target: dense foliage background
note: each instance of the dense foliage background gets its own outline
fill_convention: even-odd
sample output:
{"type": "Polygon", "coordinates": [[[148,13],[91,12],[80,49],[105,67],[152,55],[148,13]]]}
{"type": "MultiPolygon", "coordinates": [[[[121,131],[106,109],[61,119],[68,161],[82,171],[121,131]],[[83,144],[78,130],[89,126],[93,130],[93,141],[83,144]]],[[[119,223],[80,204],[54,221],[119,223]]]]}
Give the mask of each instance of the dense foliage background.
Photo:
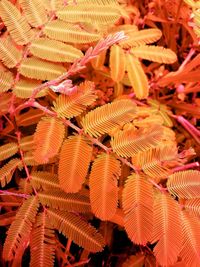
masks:
{"type": "Polygon", "coordinates": [[[199,46],[200,42],[200,1],[192,0],[67,0],[0,0],[0,205],[0,266],[38,266],[82,266],[151,267],[158,266],[200,267],[200,220],[200,174],[199,169],[200,133],[198,122],[200,115],[200,68],[199,46]]]}

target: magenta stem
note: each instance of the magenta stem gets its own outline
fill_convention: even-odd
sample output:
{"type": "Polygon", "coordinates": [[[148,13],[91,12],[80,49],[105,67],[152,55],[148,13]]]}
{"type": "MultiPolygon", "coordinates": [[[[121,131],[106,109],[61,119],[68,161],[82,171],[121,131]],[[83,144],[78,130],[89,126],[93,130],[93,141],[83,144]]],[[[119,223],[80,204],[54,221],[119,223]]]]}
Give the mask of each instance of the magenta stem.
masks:
{"type": "Polygon", "coordinates": [[[4,190],[0,190],[0,195],[10,195],[19,197],[26,198],[30,197],[30,195],[24,194],[22,194],[11,192],[4,190]]]}
{"type": "Polygon", "coordinates": [[[170,115],[170,116],[174,118],[187,130],[196,141],[199,145],[200,143],[200,138],[199,140],[200,135],[200,131],[197,129],[189,122],[182,116],[170,115]]]}
{"type": "Polygon", "coordinates": [[[199,162],[193,162],[195,163],[185,164],[187,165],[177,167],[172,169],[172,172],[174,172],[186,170],[192,168],[199,167],[200,166],[199,162]]]}

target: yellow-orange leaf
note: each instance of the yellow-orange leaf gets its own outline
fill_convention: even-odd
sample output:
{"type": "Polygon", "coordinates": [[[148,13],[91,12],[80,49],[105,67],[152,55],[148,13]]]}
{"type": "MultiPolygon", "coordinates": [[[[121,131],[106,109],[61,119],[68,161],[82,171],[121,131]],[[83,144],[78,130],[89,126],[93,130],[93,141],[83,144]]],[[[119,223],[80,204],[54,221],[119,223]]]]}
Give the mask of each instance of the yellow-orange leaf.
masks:
{"type": "Polygon", "coordinates": [[[141,45],[153,43],[160,39],[162,35],[162,33],[159,29],[155,29],[151,28],[153,29],[146,29],[138,31],[134,31],[128,39],[120,42],[119,44],[124,48],[128,48],[141,45]]]}
{"type": "Polygon", "coordinates": [[[51,227],[49,218],[47,217],[46,212],[40,212],[36,217],[35,224],[34,222],[32,233],[31,231],[30,244],[30,252],[31,254],[30,267],[40,267],[45,266],[52,267],[54,266],[55,252],[55,248],[56,246],[54,229],[51,227]]]}
{"type": "Polygon", "coordinates": [[[51,173],[52,172],[42,171],[35,171],[31,172],[31,185],[33,185],[35,189],[40,189],[42,188],[44,190],[52,189],[56,190],[55,189],[59,190],[60,188],[58,180],[57,174],[51,173]]]}
{"type": "Polygon", "coordinates": [[[38,124],[34,136],[35,151],[34,152],[34,159],[39,163],[43,163],[48,162],[50,158],[51,158],[57,154],[59,150],[63,140],[65,132],[65,128],[61,121],[55,118],[51,117],[43,117],[38,124]]]}
{"type": "Polygon", "coordinates": [[[100,39],[101,37],[99,34],[85,31],[82,29],[77,25],[70,24],[66,22],[58,20],[53,20],[55,21],[48,22],[45,27],[44,29],[44,33],[49,37],[53,39],[65,42],[76,43],[88,43],[96,41],[100,39]]]}
{"type": "Polygon", "coordinates": [[[181,249],[182,231],[181,223],[180,212],[179,206],[176,200],[172,199],[169,194],[160,193],[157,195],[155,195],[154,206],[154,214],[153,221],[154,227],[153,232],[152,243],[159,241],[154,248],[154,253],[159,263],[163,266],[168,266],[174,264],[176,261],[181,249]]]}
{"type": "Polygon", "coordinates": [[[138,152],[147,150],[150,148],[156,147],[159,143],[160,145],[163,135],[163,127],[156,125],[152,125],[154,126],[147,128],[149,129],[142,129],[144,128],[136,129],[132,128],[132,127],[122,131],[118,131],[113,137],[111,140],[111,145],[115,153],[120,156],[127,157],[133,156],[137,154],[138,152]]]}
{"type": "Polygon", "coordinates": [[[20,207],[18,211],[15,219],[9,228],[3,250],[3,258],[6,260],[11,260],[13,259],[15,254],[20,247],[23,246],[23,243],[25,240],[30,234],[32,226],[35,220],[35,218],[39,204],[38,198],[35,196],[33,196],[24,201],[23,205],[20,207]]]}
{"type": "Polygon", "coordinates": [[[91,208],[96,217],[100,218],[102,220],[107,220],[113,217],[115,213],[117,208],[118,196],[118,190],[117,181],[119,177],[121,172],[120,163],[114,156],[110,154],[102,153],[94,161],[89,179],[90,193],[91,208]]]}
{"type": "Polygon", "coordinates": [[[184,205],[185,209],[194,215],[198,217],[199,215],[200,217],[200,198],[196,198],[192,199],[189,199],[185,201],[184,205]]]}
{"type": "MultiPolygon", "coordinates": [[[[41,84],[41,81],[36,80],[32,79],[21,78],[15,85],[13,89],[14,94],[18,97],[21,98],[30,98],[33,92],[33,90],[41,84]]],[[[36,95],[36,98],[44,96],[47,94],[47,89],[45,89],[41,91],[36,95]]]]}
{"type": "Polygon", "coordinates": [[[186,266],[192,266],[196,267],[200,266],[200,242],[199,244],[200,236],[200,222],[199,218],[196,217],[188,214],[185,210],[181,212],[181,217],[182,223],[181,225],[183,233],[182,249],[181,250],[180,255],[182,259],[186,264],[186,266]]]}
{"type": "Polygon", "coordinates": [[[5,144],[1,146],[0,147],[0,160],[3,160],[8,158],[12,156],[18,151],[18,147],[17,143],[11,142],[6,144],[5,144]]]}
{"type": "Polygon", "coordinates": [[[181,198],[195,198],[200,197],[200,171],[196,170],[187,170],[185,171],[180,171],[173,174],[169,176],[169,178],[167,182],[167,187],[170,193],[181,198]]]}
{"type": "Polygon", "coordinates": [[[78,216],[73,213],[72,213],[65,211],[61,211],[52,209],[48,209],[47,214],[52,225],[60,232],[68,238],[72,239],[72,240],[80,246],[91,252],[95,252],[102,251],[103,248],[105,244],[102,235],[99,233],[97,231],[94,227],[87,223],[82,219],[78,216]]]}
{"type": "Polygon", "coordinates": [[[167,49],[163,47],[159,46],[154,46],[140,45],[142,46],[135,47],[131,49],[131,53],[136,57],[148,60],[160,63],[170,64],[174,63],[177,59],[177,57],[175,53],[170,49],[167,49]]]}
{"type": "Polygon", "coordinates": [[[43,59],[55,62],[72,62],[79,58],[83,56],[83,53],[78,49],[71,45],[67,45],[59,41],[46,38],[37,38],[39,39],[35,40],[31,43],[30,50],[33,55],[43,59]]]}
{"type": "Polygon", "coordinates": [[[136,108],[132,101],[128,99],[122,99],[124,100],[119,100],[112,103],[107,104],[101,107],[99,107],[92,111],[88,112],[86,116],[83,118],[82,123],[84,130],[91,135],[95,136],[96,137],[109,132],[119,125],[122,125],[131,120],[135,114],[136,108]]]}
{"type": "Polygon", "coordinates": [[[60,190],[51,188],[51,189],[43,191],[38,193],[38,196],[42,204],[54,208],[61,210],[65,210],[75,212],[83,212],[81,213],[89,212],[91,211],[89,199],[88,197],[78,194],[66,193],[60,190]]]}
{"type": "Polygon", "coordinates": [[[0,15],[11,36],[17,44],[22,45],[29,43],[29,42],[33,36],[33,32],[31,29],[24,16],[22,16],[18,9],[9,1],[7,0],[1,0],[0,3],[0,15]]]}
{"type": "Polygon", "coordinates": [[[12,85],[14,80],[13,78],[13,74],[11,72],[7,71],[0,71],[0,93],[5,92],[10,89],[12,85]]]}
{"type": "Polygon", "coordinates": [[[26,18],[30,24],[30,25],[34,27],[38,27],[44,25],[47,21],[48,19],[46,11],[44,5],[43,6],[40,0],[20,0],[20,3],[24,12],[26,18]]]}
{"type": "Polygon", "coordinates": [[[111,78],[116,82],[118,82],[122,80],[124,76],[125,70],[125,55],[123,50],[120,46],[116,45],[113,45],[111,48],[110,55],[109,64],[111,71],[111,78]]]}
{"type": "Polygon", "coordinates": [[[16,168],[21,165],[21,163],[20,159],[16,158],[11,159],[8,163],[7,163],[0,168],[0,185],[3,187],[7,186],[5,185],[7,184],[11,181],[12,177],[13,174],[16,168]]]}
{"type": "Polygon", "coordinates": [[[3,64],[9,68],[12,68],[16,66],[20,60],[22,55],[21,54],[19,50],[15,47],[9,38],[3,39],[1,37],[0,42],[0,60],[2,60],[3,64]]]}
{"type": "Polygon", "coordinates": [[[97,97],[94,92],[94,83],[89,81],[86,81],[77,86],[77,91],[70,95],[67,95],[63,94],[59,95],[53,103],[54,107],[53,110],[57,113],[59,117],[63,117],[72,118],[72,117],[80,115],[85,109],[95,101],[97,97]]]}
{"type": "Polygon", "coordinates": [[[133,242],[137,244],[144,245],[150,240],[152,233],[153,227],[153,223],[152,219],[153,215],[153,190],[152,185],[148,182],[146,177],[144,175],[132,174],[127,179],[123,192],[123,196],[122,200],[123,208],[125,214],[124,225],[129,237],[133,242]]]}
{"type": "Polygon", "coordinates": [[[44,112],[38,109],[29,109],[28,111],[22,114],[16,116],[17,124],[20,126],[27,126],[32,125],[38,123],[38,122],[40,119],[44,114],[44,112]]]}
{"type": "Polygon", "coordinates": [[[75,136],[71,136],[65,140],[61,149],[58,174],[59,179],[59,183],[62,190],[68,193],[78,192],[81,188],[83,182],[87,174],[92,155],[92,148],[90,144],[89,146],[88,140],[81,135],[77,135],[75,136]]]}
{"type": "Polygon", "coordinates": [[[23,60],[20,66],[19,71],[21,74],[29,78],[41,80],[49,80],[57,78],[59,76],[65,72],[66,70],[63,66],[55,63],[45,61],[41,59],[35,57],[31,57],[23,60]]]}
{"type": "Polygon", "coordinates": [[[120,18],[120,13],[118,8],[114,5],[105,5],[107,6],[100,5],[96,5],[92,3],[88,4],[80,5],[69,5],[65,7],[61,10],[57,11],[56,16],[57,14],[58,18],[68,22],[75,23],[82,21],[87,22],[93,23],[97,23],[111,25],[115,23],[118,18],[120,18]]]}
{"type": "Polygon", "coordinates": [[[94,69],[101,69],[104,65],[105,60],[106,58],[106,54],[107,50],[104,50],[104,51],[100,53],[97,57],[94,58],[90,61],[94,69]]]}
{"type": "Polygon", "coordinates": [[[126,54],[126,69],[128,73],[128,77],[135,93],[137,98],[140,99],[144,99],[148,97],[149,91],[148,79],[147,78],[140,62],[137,58],[130,54],[126,54]]]}

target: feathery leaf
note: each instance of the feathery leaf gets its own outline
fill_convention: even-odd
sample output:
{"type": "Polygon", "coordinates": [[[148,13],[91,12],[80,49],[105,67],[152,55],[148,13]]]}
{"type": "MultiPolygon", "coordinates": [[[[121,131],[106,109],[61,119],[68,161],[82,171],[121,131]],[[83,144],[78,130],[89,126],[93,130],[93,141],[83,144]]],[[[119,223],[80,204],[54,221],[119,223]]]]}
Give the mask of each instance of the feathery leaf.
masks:
{"type": "Polygon", "coordinates": [[[123,50],[120,46],[116,45],[113,45],[110,50],[110,55],[109,64],[111,72],[111,79],[112,77],[113,81],[118,82],[122,80],[124,76],[125,72],[125,55],[123,50]]]}
{"type": "Polygon", "coordinates": [[[31,183],[34,187],[37,190],[42,188],[43,190],[50,189],[55,189],[59,190],[60,188],[58,179],[57,174],[52,173],[45,171],[32,171],[31,174],[31,183]]]}
{"type": "Polygon", "coordinates": [[[172,162],[177,161],[177,157],[178,153],[177,152],[177,148],[174,144],[170,144],[168,145],[164,144],[164,145],[153,148],[151,148],[145,151],[142,151],[138,153],[133,157],[132,158],[132,162],[135,167],[141,169],[148,175],[157,181],[168,176],[170,173],[170,169],[166,166],[172,162]]]}
{"type": "Polygon", "coordinates": [[[183,237],[182,248],[180,254],[181,257],[186,264],[186,266],[192,266],[196,267],[200,266],[200,242],[199,244],[200,236],[200,223],[199,218],[189,215],[186,211],[182,211],[181,213],[181,217],[182,223],[181,225],[183,233],[183,237]]]}
{"type": "Polygon", "coordinates": [[[173,174],[169,176],[167,183],[167,187],[170,193],[180,198],[187,198],[185,199],[191,198],[195,198],[200,197],[200,171],[194,170],[186,170],[184,171],[180,171],[173,174]]]}
{"type": "Polygon", "coordinates": [[[76,48],[71,45],[67,45],[59,41],[53,40],[46,38],[42,38],[42,37],[35,40],[33,41],[30,46],[30,50],[33,55],[43,59],[55,62],[72,62],[82,57],[83,55],[84,54],[80,50],[76,48]]]}
{"type": "Polygon", "coordinates": [[[85,82],[80,84],[77,88],[76,92],[70,95],[66,95],[62,94],[58,96],[54,102],[53,101],[54,108],[51,108],[57,113],[59,117],[65,117],[69,118],[80,115],[85,109],[95,101],[97,97],[94,93],[94,83],[89,81],[85,81],[85,82]]]}
{"type": "Polygon", "coordinates": [[[86,116],[82,119],[82,124],[84,129],[87,133],[96,137],[97,137],[112,130],[117,126],[122,125],[131,120],[132,120],[136,111],[136,107],[131,100],[124,99],[126,100],[118,100],[110,104],[110,103],[105,105],[101,107],[99,107],[92,111],[88,112],[86,116]]]}
{"type": "Polygon", "coordinates": [[[31,233],[30,244],[30,252],[31,254],[30,267],[45,267],[43,266],[53,267],[54,265],[55,251],[56,244],[55,239],[55,234],[53,229],[51,228],[49,220],[45,212],[41,212],[43,213],[39,213],[36,217],[36,220],[33,226],[33,229],[31,233]]]}
{"type": "Polygon", "coordinates": [[[44,114],[44,112],[38,109],[29,109],[28,111],[22,114],[16,116],[17,124],[20,126],[27,126],[32,125],[38,123],[38,122],[44,114]]]}
{"type": "Polygon", "coordinates": [[[36,131],[34,135],[34,141],[35,145],[34,158],[38,163],[43,163],[48,162],[50,158],[51,158],[57,154],[59,150],[63,140],[65,132],[65,128],[61,121],[55,118],[51,117],[43,117],[37,125],[36,131]]]}
{"type": "Polygon", "coordinates": [[[184,208],[190,213],[198,217],[200,216],[200,198],[193,198],[195,199],[190,199],[186,200],[184,204],[184,208]]]}
{"type": "Polygon", "coordinates": [[[146,29],[138,31],[134,31],[128,39],[122,41],[118,44],[124,48],[130,48],[135,46],[139,46],[141,45],[153,43],[160,39],[162,35],[162,33],[159,29],[155,29],[151,28],[153,29],[146,29]]]}
{"type": "Polygon", "coordinates": [[[72,213],[70,213],[66,211],[62,211],[50,209],[47,210],[47,215],[49,216],[51,223],[56,229],[68,238],[72,239],[75,243],[82,247],[91,252],[97,252],[102,251],[102,250],[104,246],[104,242],[103,238],[97,231],[94,227],[87,223],[79,217],[72,213]]]}
{"type": "Polygon", "coordinates": [[[24,151],[22,152],[32,151],[34,147],[33,135],[28,135],[26,136],[21,138],[19,144],[20,144],[20,148],[24,151]]]}
{"type": "Polygon", "coordinates": [[[39,206],[38,198],[34,196],[33,196],[26,200],[25,200],[23,204],[18,211],[15,219],[11,225],[8,231],[6,240],[4,245],[3,252],[3,258],[6,260],[10,260],[14,258],[14,255],[20,247],[21,246],[23,246],[23,242],[25,238],[29,235],[30,235],[31,230],[33,222],[34,223],[37,210],[39,206]]]}
{"type": "Polygon", "coordinates": [[[20,0],[20,3],[22,8],[24,12],[24,14],[27,20],[30,24],[30,25],[34,27],[38,27],[44,25],[47,21],[48,20],[46,11],[40,0],[20,0]]]}
{"type": "Polygon", "coordinates": [[[5,144],[1,146],[0,147],[0,161],[3,160],[4,160],[12,156],[18,151],[18,147],[17,143],[11,142],[6,144],[5,144]]]}
{"type": "Polygon", "coordinates": [[[94,69],[101,69],[104,65],[105,60],[106,58],[106,54],[107,50],[105,50],[102,52],[96,57],[92,59],[91,60],[90,62],[91,64],[94,69]]]}
{"type": "Polygon", "coordinates": [[[56,78],[65,72],[66,70],[64,66],[54,63],[45,61],[41,59],[35,57],[31,57],[23,60],[20,66],[19,70],[20,74],[24,75],[26,77],[39,80],[51,80],[56,78]]]}
{"type": "Polygon", "coordinates": [[[149,183],[144,175],[132,174],[127,179],[123,192],[123,196],[122,200],[123,208],[125,215],[124,223],[127,233],[129,237],[133,242],[137,244],[144,245],[150,240],[152,233],[153,227],[153,223],[152,219],[153,215],[153,189],[151,184],[149,183]]]}
{"type": "MultiPolygon", "coordinates": [[[[33,92],[33,90],[41,84],[41,81],[35,80],[34,79],[20,78],[18,82],[15,85],[13,89],[13,92],[17,97],[22,98],[30,98],[33,92]]],[[[36,98],[44,96],[47,94],[47,89],[45,89],[41,91],[36,95],[36,98]]]]}
{"type": "Polygon", "coordinates": [[[114,156],[110,154],[102,153],[94,161],[91,171],[89,179],[90,195],[91,208],[96,217],[100,218],[102,220],[108,220],[113,217],[115,213],[117,208],[118,196],[118,188],[117,181],[121,173],[120,163],[114,156]]]}
{"type": "Polygon", "coordinates": [[[0,14],[2,19],[10,34],[13,39],[17,44],[22,45],[29,43],[32,37],[33,37],[33,33],[31,29],[24,16],[22,16],[18,9],[9,1],[7,0],[1,0],[0,3],[0,14]]]}
{"type": "Polygon", "coordinates": [[[143,99],[148,97],[149,91],[148,80],[147,78],[140,62],[137,58],[130,54],[126,54],[126,69],[128,73],[128,77],[135,93],[137,98],[139,99],[143,99]]]}
{"type": "Polygon", "coordinates": [[[130,50],[131,53],[135,56],[139,58],[145,59],[160,63],[171,64],[177,61],[177,57],[175,53],[170,49],[167,49],[163,47],[158,46],[154,46],[140,45],[142,46],[135,47],[130,50]]]}
{"type": "Polygon", "coordinates": [[[3,39],[1,37],[0,42],[0,60],[2,60],[3,64],[9,68],[12,68],[16,66],[20,60],[22,56],[21,52],[15,47],[9,38],[3,39]]]}
{"type": "Polygon", "coordinates": [[[117,133],[112,137],[111,141],[111,145],[115,153],[120,156],[127,157],[133,156],[137,154],[137,153],[141,151],[145,151],[150,148],[156,147],[161,142],[163,134],[163,127],[157,125],[153,125],[153,126],[147,129],[148,128],[140,129],[129,129],[121,131],[117,133]]]}
{"type": "Polygon", "coordinates": [[[58,20],[54,20],[54,21],[49,22],[45,25],[44,32],[48,37],[56,40],[65,42],[74,43],[88,43],[96,41],[100,39],[101,37],[99,34],[85,31],[82,29],[77,25],[73,25],[63,21],[58,20]]]}
{"type": "Polygon", "coordinates": [[[83,213],[91,211],[89,199],[88,197],[78,194],[66,193],[60,190],[45,190],[47,191],[37,193],[40,200],[43,205],[47,205],[48,207],[57,209],[65,211],[70,211],[83,213]]]}
{"type": "Polygon", "coordinates": [[[6,185],[7,184],[11,181],[12,177],[13,174],[16,168],[21,165],[21,163],[20,159],[15,158],[13,159],[12,159],[7,163],[0,168],[0,183],[2,187],[5,187],[6,185]]]}
{"type": "Polygon", "coordinates": [[[7,71],[1,71],[0,69],[0,93],[1,93],[5,92],[10,89],[14,81],[13,74],[11,72],[7,71]]]}
{"type": "Polygon", "coordinates": [[[64,142],[61,149],[59,165],[58,174],[60,188],[64,191],[68,193],[74,193],[79,191],[86,177],[91,159],[92,155],[92,148],[87,139],[81,135],[77,135],[75,136],[71,136],[67,139],[64,142]]]}
{"type": "Polygon", "coordinates": [[[174,264],[176,261],[181,249],[182,231],[180,213],[179,205],[174,199],[173,200],[169,194],[159,193],[159,195],[155,196],[154,205],[154,216],[153,220],[154,224],[152,243],[153,243],[159,240],[154,249],[154,253],[159,263],[163,266],[168,266],[174,264]]]}
{"type": "Polygon", "coordinates": [[[92,3],[81,5],[68,5],[61,10],[57,11],[56,14],[57,15],[59,19],[72,23],[83,22],[95,23],[111,25],[115,23],[117,19],[121,18],[120,17],[120,13],[118,8],[114,5],[105,5],[107,6],[101,5],[96,5],[92,3]]]}

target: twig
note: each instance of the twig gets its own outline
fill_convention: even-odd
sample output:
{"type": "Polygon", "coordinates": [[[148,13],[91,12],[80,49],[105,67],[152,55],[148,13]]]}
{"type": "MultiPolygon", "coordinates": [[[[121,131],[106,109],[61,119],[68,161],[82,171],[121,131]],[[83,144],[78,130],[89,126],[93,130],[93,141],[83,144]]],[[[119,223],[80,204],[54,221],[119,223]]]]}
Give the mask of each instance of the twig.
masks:
{"type": "Polygon", "coordinates": [[[0,190],[0,195],[9,195],[25,198],[29,198],[30,196],[31,195],[16,193],[4,190],[0,190]]]}
{"type": "Polygon", "coordinates": [[[189,122],[182,116],[172,115],[174,114],[169,114],[170,116],[174,118],[189,132],[196,141],[199,145],[200,143],[200,131],[198,130],[189,122]]]}
{"type": "Polygon", "coordinates": [[[94,48],[92,47],[89,48],[83,57],[75,61],[71,66],[68,71],[57,78],[53,80],[44,83],[40,85],[34,89],[32,94],[28,101],[18,106],[14,111],[15,113],[27,107],[31,106],[34,101],[37,94],[43,89],[47,87],[49,87],[57,85],[64,80],[68,79],[68,77],[75,74],[85,68],[87,63],[92,59],[98,56],[102,51],[106,50],[112,45],[118,42],[127,38],[124,34],[123,30],[122,32],[117,33],[113,35],[109,35],[104,39],[100,40],[94,48]]]}
{"type": "Polygon", "coordinates": [[[89,259],[81,261],[77,263],[71,264],[70,267],[76,267],[86,264],[90,261],[90,257],[89,259]]]}
{"type": "Polygon", "coordinates": [[[198,167],[200,166],[199,162],[192,162],[194,163],[185,164],[187,165],[177,167],[172,169],[172,171],[173,173],[179,171],[181,171],[193,168],[198,167]]]}
{"type": "MultiPolygon", "coordinates": [[[[25,170],[26,174],[27,177],[25,178],[29,181],[31,180],[31,176],[30,175],[29,170],[24,160],[24,157],[23,152],[20,146],[21,131],[20,133],[20,131],[16,131],[16,134],[18,142],[18,149],[20,153],[21,159],[21,161],[25,170]]],[[[33,190],[35,195],[37,195],[37,193],[36,189],[32,186],[33,190]]]]}
{"type": "Polygon", "coordinates": [[[189,61],[195,52],[195,49],[193,48],[191,48],[188,54],[185,59],[182,63],[179,68],[176,72],[176,74],[182,71],[183,71],[183,70],[185,66],[189,61]]]}
{"type": "MultiPolygon", "coordinates": [[[[100,147],[107,153],[111,153],[113,152],[112,148],[109,148],[101,143],[99,140],[92,137],[85,133],[84,132],[84,130],[75,125],[69,120],[62,118],[61,120],[64,124],[65,125],[70,127],[76,131],[80,134],[84,134],[84,136],[86,136],[91,142],[100,147]]],[[[33,105],[39,109],[43,110],[47,115],[54,117],[58,117],[56,112],[53,112],[48,109],[49,108],[44,107],[35,101],[34,101],[32,105],[33,105]]],[[[130,167],[132,169],[137,173],[137,168],[132,165],[129,161],[123,158],[118,156],[118,159],[123,163],[130,167]]],[[[161,191],[165,191],[166,189],[161,187],[158,185],[153,180],[149,179],[149,181],[161,191]]]]}

